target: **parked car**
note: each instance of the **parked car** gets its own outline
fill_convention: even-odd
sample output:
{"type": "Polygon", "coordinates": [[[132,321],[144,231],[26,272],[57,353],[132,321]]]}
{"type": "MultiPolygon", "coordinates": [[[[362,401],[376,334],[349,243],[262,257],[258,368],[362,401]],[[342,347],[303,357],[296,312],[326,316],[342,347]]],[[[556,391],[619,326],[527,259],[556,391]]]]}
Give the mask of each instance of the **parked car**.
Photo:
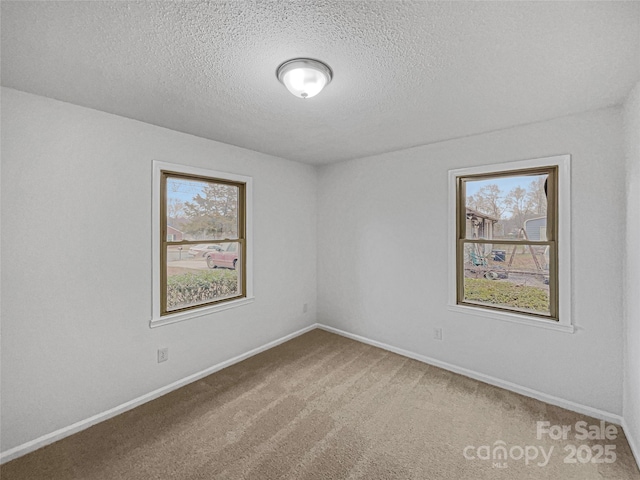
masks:
{"type": "Polygon", "coordinates": [[[209,268],[216,268],[220,267],[236,269],[238,258],[238,248],[239,244],[234,242],[235,243],[221,244],[222,250],[220,251],[212,251],[205,254],[206,261],[209,268]]]}
{"type": "Polygon", "coordinates": [[[221,251],[222,247],[218,244],[199,244],[193,246],[188,250],[188,254],[195,257],[200,256],[204,257],[208,252],[215,251],[221,251]]]}

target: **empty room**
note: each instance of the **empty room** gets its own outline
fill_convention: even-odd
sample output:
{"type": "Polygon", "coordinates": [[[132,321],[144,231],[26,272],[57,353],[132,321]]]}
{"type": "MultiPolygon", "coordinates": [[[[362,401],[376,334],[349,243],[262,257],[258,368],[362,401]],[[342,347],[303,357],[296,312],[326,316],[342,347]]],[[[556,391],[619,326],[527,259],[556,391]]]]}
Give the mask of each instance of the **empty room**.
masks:
{"type": "Polygon", "coordinates": [[[0,1],[1,58],[0,476],[3,480],[42,479],[291,479],[465,479],[640,479],[640,2],[634,1],[96,1],[0,1]]]}

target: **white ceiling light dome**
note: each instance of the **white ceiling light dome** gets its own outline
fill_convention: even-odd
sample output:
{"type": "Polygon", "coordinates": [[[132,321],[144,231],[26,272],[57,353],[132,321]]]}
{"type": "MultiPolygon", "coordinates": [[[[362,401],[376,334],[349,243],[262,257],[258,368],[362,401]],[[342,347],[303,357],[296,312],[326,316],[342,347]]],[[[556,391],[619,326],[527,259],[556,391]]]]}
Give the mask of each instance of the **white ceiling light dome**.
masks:
{"type": "Polygon", "coordinates": [[[306,58],[296,58],[282,63],[277,69],[276,74],[279,81],[294,95],[300,98],[310,98],[316,95],[327,85],[332,81],[332,70],[325,64],[317,60],[306,58]]]}

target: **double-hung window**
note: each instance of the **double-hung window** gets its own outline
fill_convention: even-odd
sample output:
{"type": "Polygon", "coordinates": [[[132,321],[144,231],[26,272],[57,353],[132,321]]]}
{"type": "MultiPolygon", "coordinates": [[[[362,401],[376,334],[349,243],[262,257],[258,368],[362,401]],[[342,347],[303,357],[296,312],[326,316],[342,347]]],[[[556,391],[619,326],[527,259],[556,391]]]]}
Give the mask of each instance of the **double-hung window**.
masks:
{"type": "Polygon", "coordinates": [[[569,155],[553,157],[450,171],[450,225],[451,247],[450,305],[461,311],[532,324],[552,325],[561,330],[571,331],[570,308],[569,192],[569,155]]]}
{"type": "Polygon", "coordinates": [[[178,321],[245,303],[251,298],[251,255],[250,232],[251,178],[217,171],[158,162],[154,162],[154,255],[154,300],[151,326],[178,321]]]}

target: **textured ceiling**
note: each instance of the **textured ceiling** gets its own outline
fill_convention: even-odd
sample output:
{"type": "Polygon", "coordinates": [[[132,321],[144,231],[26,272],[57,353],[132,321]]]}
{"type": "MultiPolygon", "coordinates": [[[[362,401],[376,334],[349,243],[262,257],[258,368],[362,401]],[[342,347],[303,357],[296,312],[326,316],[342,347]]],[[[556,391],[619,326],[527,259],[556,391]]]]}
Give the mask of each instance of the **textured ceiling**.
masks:
{"type": "Polygon", "coordinates": [[[422,2],[326,0],[322,1],[134,2],[112,1],[62,2],[1,2],[2,85],[294,160],[318,165],[524,124],[619,103],[640,77],[640,2],[422,2]],[[335,80],[317,97],[304,100],[292,96],[275,78],[275,68],[285,60],[299,56],[318,58],[331,65],[335,80]]]}

